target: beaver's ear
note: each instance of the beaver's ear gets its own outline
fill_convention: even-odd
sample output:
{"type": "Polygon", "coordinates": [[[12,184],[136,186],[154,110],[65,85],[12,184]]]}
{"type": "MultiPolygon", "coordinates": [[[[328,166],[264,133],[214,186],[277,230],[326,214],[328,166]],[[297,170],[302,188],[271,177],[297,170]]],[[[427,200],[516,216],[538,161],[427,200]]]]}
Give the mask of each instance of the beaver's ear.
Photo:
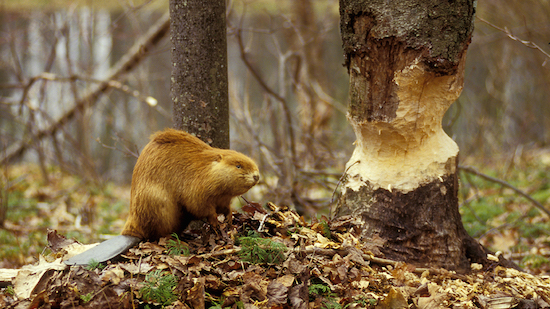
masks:
{"type": "Polygon", "coordinates": [[[224,157],[220,154],[217,154],[215,158],[214,157],[214,161],[221,162],[223,158],[224,157]]]}

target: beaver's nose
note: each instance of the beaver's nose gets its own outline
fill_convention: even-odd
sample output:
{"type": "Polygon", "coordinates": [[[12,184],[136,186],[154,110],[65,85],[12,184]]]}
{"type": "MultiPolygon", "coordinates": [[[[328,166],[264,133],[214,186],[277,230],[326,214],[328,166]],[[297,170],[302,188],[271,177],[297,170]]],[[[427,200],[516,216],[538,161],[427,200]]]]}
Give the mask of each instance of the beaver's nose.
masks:
{"type": "Polygon", "coordinates": [[[254,175],[253,178],[257,183],[259,180],[259,175],[254,175]]]}

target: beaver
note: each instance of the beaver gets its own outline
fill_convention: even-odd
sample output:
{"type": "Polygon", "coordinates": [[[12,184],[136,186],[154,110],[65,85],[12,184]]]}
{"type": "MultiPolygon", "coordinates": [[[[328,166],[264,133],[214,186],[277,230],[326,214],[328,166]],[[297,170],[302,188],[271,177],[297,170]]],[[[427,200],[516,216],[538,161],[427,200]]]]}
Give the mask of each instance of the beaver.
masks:
{"type": "Polygon", "coordinates": [[[151,140],[144,148],[135,165],[132,177],[130,212],[121,234],[65,261],[66,265],[88,265],[92,260],[102,262],[115,258],[142,240],[155,240],[174,232],[180,233],[192,220],[206,218],[215,230],[219,229],[217,214],[224,214],[230,223],[232,216],[230,205],[232,198],[245,193],[259,181],[259,173],[257,165],[244,154],[230,150],[213,148],[189,133],[173,129],[168,129],[151,135],[151,140]]]}
{"type": "Polygon", "coordinates": [[[132,177],[130,211],[128,218],[121,234],[152,240],[168,235],[174,232],[179,233],[188,225],[191,220],[206,218],[213,228],[218,228],[217,214],[223,214],[230,223],[232,216],[230,206],[232,198],[243,194],[259,182],[259,170],[253,160],[241,153],[232,150],[213,148],[196,137],[186,132],[168,128],[152,135],[150,141],[144,148],[135,165],[132,177]]]}

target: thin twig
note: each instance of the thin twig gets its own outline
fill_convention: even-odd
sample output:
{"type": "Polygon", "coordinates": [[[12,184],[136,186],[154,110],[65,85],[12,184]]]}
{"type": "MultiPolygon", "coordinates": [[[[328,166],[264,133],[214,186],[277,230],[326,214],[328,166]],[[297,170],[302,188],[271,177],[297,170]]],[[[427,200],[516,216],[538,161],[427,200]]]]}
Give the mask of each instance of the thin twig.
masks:
{"type": "Polygon", "coordinates": [[[52,73],[45,72],[43,73],[32,77],[26,85],[22,85],[19,87],[25,89],[22,98],[19,102],[22,106],[24,101],[26,101],[26,94],[35,82],[42,80],[60,82],[69,82],[73,83],[78,80],[92,83],[101,84],[107,83],[107,87],[118,90],[131,96],[138,100],[146,103],[150,106],[155,108],[163,117],[171,118],[171,114],[156,104],[159,102],[153,97],[142,94],[137,90],[133,89],[129,86],[117,80],[103,80],[82,76],[75,74],[65,77],[56,75],[52,73]]]}
{"type": "MultiPolygon", "coordinates": [[[[511,39],[520,43],[529,48],[536,49],[548,58],[550,59],[550,54],[542,49],[542,48],[535,43],[530,41],[520,39],[512,34],[508,28],[506,27],[502,28],[480,17],[476,16],[477,19],[486,24],[504,33],[511,39]]],[[[546,63],[547,59],[545,62],[546,63]]]]}
{"type": "Polygon", "coordinates": [[[266,92],[280,102],[288,125],[290,144],[291,155],[292,161],[295,167],[297,167],[297,154],[296,147],[295,134],[294,129],[292,125],[292,119],[290,109],[287,104],[286,100],[269,87],[265,81],[260,74],[248,59],[243,40],[242,35],[242,29],[238,28],[236,33],[237,43],[238,43],[242,61],[258,83],[263,89],[266,92]]]}
{"type": "Polygon", "coordinates": [[[115,142],[115,146],[110,146],[106,144],[103,143],[99,137],[96,140],[101,146],[107,149],[116,150],[120,152],[124,155],[128,157],[133,157],[137,159],[139,156],[139,150],[138,150],[136,145],[134,145],[134,150],[130,149],[127,145],[127,141],[122,138],[116,133],[115,134],[112,138],[115,142]],[[117,147],[117,141],[122,141],[123,149],[117,147]]]}
{"type": "Polygon", "coordinates": [[[540,203],[528,194],[512,185],[507,182],[500,179],[495,178],[485,174],[478,171],[474,168],[469,166],[459,166],[460,170],[473,174],[489,181],[497,183],[512,190],[518,194],[524,197],[531,202],[540,210],[545,213],[550,218],[550,211],[548,210],[540,203]]]}
{"type": "Polygon", "coordinates": [[[330,201],[331,207],[330,212],[331,218],[333,217],[334,213],[332,213],[333,211],[332,206],[334,203],[334,197],[336,193],[338,187],[341,183],[347,174],[348,170],[356,164],[362,163],[358,159],[357,161],[348,166],[344,172],[339,179],[337,184],[334,190],[331,199],[331,203],[330,201]]]}
{"type": "MultiPolygon", "coordinates": [[[[296,247],[291,250],[291,252],[309,255],[322,255],[331,257],[337,254],[343,257],[347,256],[350,253],[349,248],[331,249],[314,247],[304,248],[296,247]]],[[[372,262],[377,264],[388,265],[395,267],[403,263],[401,262],[383,258],[376,257],[371,254],[360,253],[360,255],[363,260],[372,262]]],[[[446,274],[454,278],[462,278],[464,277],[444,269],[428,268],[420,267],[415,267],[410,271],[417,274],[421,274],[427,271],[431,274],[446,274]]],[[[207,259],[224,255],[231,255],[239,253],[242,249],[239,247],[235,247],[235,248],[223,250],[203,254],[196,256],[203,259],[207,259]]],[[[368,264],[357,261],[353,261],[361,266],[368,266],[368,264]]]]}

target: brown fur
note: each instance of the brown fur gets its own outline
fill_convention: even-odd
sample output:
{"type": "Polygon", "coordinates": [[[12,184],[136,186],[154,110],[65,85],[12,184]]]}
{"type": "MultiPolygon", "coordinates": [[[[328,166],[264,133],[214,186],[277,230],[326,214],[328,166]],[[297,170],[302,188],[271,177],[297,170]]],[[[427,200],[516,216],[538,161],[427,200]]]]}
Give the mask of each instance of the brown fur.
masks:
{"type": "Polygon", "coordinates": [[[152,134],[151,140],[145,147],[138,159],[134,169],[132,179],[130,213],[122,232],[123,235],[137,236],[143,239],[155,239],[175,232],[180,233],[191,220],[207,218],[209,223],[216,228],[218,227],[217,214],[223,214],[231,221],[230,203],[233,197],[243,194],[258,182],[259,174],[257,165],[244,154],[231,150],[213,148],[195,137],[185,132],[171,129],[152,134]]]}

